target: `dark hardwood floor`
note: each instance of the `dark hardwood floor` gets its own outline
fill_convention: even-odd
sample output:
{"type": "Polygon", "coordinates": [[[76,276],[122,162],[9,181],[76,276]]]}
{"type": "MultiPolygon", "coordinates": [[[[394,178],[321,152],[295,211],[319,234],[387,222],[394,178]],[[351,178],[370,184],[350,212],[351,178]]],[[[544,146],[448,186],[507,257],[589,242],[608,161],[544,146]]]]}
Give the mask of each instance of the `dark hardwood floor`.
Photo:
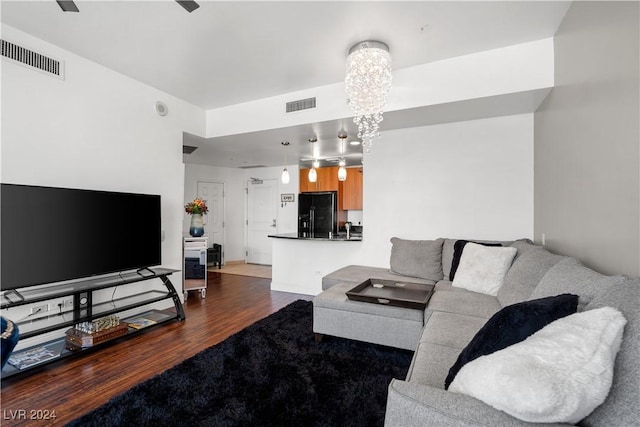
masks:
{"type": "Polygon", "coordinates": [[[206,298],[202,300],[198,292],[192,292],[185,304],[186,320],[157,327],[129,339],[109,345],[99,351],[53,364],[32,376],[3,381],[1,392],[1,426],[31,426],[62,425],[105,403],[112,397],[192,356],[202,350],[220,342],[254,322],[267,316],[298,299],[311,300],[310,296],[270,291],[270,279],[259,278],[210,272],[206,298]],[[30,420],[32,415],[44,415],[55,411],[55,420],[30,420]]]}

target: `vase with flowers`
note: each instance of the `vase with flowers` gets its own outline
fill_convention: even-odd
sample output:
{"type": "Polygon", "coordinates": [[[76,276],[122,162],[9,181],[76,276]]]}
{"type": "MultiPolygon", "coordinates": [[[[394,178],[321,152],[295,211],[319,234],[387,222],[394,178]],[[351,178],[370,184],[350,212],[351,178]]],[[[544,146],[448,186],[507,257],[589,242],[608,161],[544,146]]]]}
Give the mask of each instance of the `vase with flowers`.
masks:
{"type": "Polygon", "coordinates": [[[208,213],[208,208],[205,201],[199,198],[197,198],[191,202],[185,205],[185,210],[187,214],[191,215],[191,221],[189,230],[189,234],[193,237],[201,237],[204,233],[204,228],[203,219],[202,215],[208,213]]]}

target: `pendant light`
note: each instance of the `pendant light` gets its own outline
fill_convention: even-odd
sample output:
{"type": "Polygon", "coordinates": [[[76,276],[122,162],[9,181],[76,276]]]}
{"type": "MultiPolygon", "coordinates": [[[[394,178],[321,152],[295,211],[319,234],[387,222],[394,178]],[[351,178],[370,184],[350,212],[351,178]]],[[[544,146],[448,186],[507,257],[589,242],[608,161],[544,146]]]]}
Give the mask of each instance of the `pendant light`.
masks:
{"type": "Polygon", "coordinates": [[[338,136],[340,142],[340,146],[341,158],[339,162],[338,177],[338,181],[345,181],[347,177],[347,173],[346,164],[344,157],[344,153],[345,147],[344,145],[346,141],[347,134],[342,132],[338,136]]]}
{"type": "Polygon", "coordinates": [[[346,164],[344,160],[340,160],[339,164],[338,175],[338,180],[341,181],[345,181],[347,177],[347,170],[345,166],[345,164],[346,164]]]}
{"type": "Polygon", "coordinates": [[[317,181],[317,174],[316,169],[319,165],[319,163],[316,159],[314,151],[314,144],[317,140],[317,138],[310,138],[309,141],[311,143],[312,153],[312,157],[314,160],[312,166],[313,167],[309,170],[308,177],[309,182],[314,183],[317,181]]]}
{"type": "Polygon", "coordinates": [[[317,181],[317,174],[316,169],[312,167],[309,171],[308,176],[308,178],[309,182],[314,183],[317,181]]]}
{"type": "Polygon", "coordinates": [[[281,182],[284,184],[288,184],[290,181],[290,176],[286,166],[287,164],[287,152],[286,148],[291,144],[287,141],[282,141],[281,144],[285,149],[285,154],[284,159],[285,157],[285,163],[284,161],[285,166],[282,172],[281,177],[281,182]]]}

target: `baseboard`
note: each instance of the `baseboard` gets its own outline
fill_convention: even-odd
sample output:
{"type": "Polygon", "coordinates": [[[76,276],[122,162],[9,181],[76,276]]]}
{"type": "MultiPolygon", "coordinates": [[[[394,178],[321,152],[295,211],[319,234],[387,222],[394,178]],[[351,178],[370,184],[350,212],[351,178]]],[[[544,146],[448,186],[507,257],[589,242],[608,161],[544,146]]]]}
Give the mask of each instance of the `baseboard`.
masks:
{"type": "Polygon", "coordinates": [[[243,264],[247,263],[244,261],[246,260],[227,260],[226,262],[225,260],[225,265],[243,264]]]}
{"type": "Polygon", "coordinates": [[[305,295],[309,295],[314,296],[320,293],[321,291],[317,291],[311,290],[307,287],[303,287],[285,283],[277,282],[272,280],[270,288],[272,291],[276,291],[292,293],[305,295]]]}

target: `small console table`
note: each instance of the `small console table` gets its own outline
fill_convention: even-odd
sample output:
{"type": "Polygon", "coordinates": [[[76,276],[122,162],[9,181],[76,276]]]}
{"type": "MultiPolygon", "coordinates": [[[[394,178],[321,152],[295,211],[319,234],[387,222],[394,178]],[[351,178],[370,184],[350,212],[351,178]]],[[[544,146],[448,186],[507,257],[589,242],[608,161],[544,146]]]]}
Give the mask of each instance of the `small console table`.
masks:
{"type": "Polygon", "coordinates": [[[184,262],[183,269],[183,282],[184,296],[185,302],[188,298],[188,291],[199,290],[202,298],[206,298],[207,278],[207,273],[208,237],[185,237],[183,245],[184,262]]]}
{"type": "MultiPolygon", "coordinates": [[[[6,291],[2,293],[0,306],[2,310],[39,303],[43,303],[50,308],[44,316],[24,319],[20,321],[12,320],[18,325],[21,340],[68,328],[73,328],[76,324],[93,320],[168,299],[172,300],[175,307],[175,313],[155,310],[151,310],[131,317],[130,320],[143,318],[148,321],[148,325],[156,325],[175,320],[181,321],[185,319],[184,309],[177,292],[168,277],[179,270],[161,268],[147,269],[107,277],[95,278],[45,287],[32,287],[6,291]],[[94,293],[100,290],[131,284],[156,278],[161,280],[166,290],[150,290],[107,301],[95,302],[94,293]]],[[[25,374],[35,369],[58,360],[102,347],[108,341],[85,348],[72,350],[67,348],[65,336],[14,352],[12,356],[28,359],[21,368],[8,363],[3,367],[1,375],[2,379],[25,374]]],[[[129,327],[125,337],[141,331],[140,324],[135,327],[129,327]]],[[[127,318],[120,321],[127,322],[127,318]]]]}

